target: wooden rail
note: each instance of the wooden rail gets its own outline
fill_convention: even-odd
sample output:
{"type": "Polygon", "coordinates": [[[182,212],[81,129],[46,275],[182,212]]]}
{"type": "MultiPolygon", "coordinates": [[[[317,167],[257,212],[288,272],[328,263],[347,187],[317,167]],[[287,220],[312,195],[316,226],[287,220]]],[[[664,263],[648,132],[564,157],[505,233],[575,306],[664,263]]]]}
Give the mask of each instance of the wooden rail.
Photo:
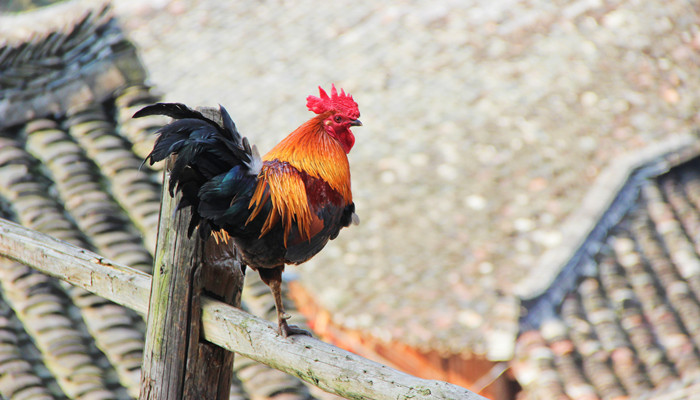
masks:
{"type": "MultiPolygon", "coordinates": [[[[273,324],[209,297],[201,296],[203,336],[206,340],[219,346],[298,377],[325,390],[350,399],[394,400],[401,399],[454,399],[475,400],[484,398],[461,387],[444,382],[418,378],[366,359],[310,337],[296,336],[285,339],[279,336],[273,324]]],[[[145,316],[148,312],[151,281],[151,276],[126,266],[116,263],[89,251],[82,249],[8,221],[0,220],[0,254],[28,265],[44,273],[83,288],[100,296],[129,308],[145,316]]]]}

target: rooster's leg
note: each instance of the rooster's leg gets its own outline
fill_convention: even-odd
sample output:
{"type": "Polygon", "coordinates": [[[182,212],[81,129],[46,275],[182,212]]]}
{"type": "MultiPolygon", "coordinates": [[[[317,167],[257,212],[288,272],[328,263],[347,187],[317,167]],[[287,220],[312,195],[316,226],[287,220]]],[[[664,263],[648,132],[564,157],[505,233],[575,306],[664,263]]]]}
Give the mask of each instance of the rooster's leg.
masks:
{"type": "Polygon", "coordinates": [[[281,285],[282,277],[282,273],[284,269],[284,265],[282,265],[271,269],[263,268],[258,269],[261,278],[265,284],[269,286],[273,295],[277,313],[279,333],[284,337],[300,334],[311,336],[309,332],[294,325],[288,325],[286,320],[290,318],[290,315],[285,313],[282,298],[281,285]]]}

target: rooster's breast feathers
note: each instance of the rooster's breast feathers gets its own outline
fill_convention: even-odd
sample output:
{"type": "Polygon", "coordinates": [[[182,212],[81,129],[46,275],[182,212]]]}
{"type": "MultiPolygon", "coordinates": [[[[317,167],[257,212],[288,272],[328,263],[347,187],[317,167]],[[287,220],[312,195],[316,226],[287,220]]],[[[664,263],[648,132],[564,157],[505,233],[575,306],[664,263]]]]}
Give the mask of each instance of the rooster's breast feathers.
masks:
{"type": "MultiPolygon", "coordinates": [[[[342,193],[346,186],[332,181],[334,172],[330,172],[327,168],[322,171],[311,169],[307,171],[293,161],[282,161],[276,157],[274,159],[264,161],[256,186],[250,201],[251,212],[248,218],[247,223],[264,214],[265,221],[260,230],[260,237],[266,235],[274,228],[283,229],[284,246],[290,248],[305,242],[311,242],[314,237],[325,236],[324,244],[330,238],[334,238],[342,226],[343,216],[349,211],[345,209],[353,203],[347,184],[347,193],[342,193]]],[[[315,165],[326,165],[323,161],[315,165]]],[[[269,158],[269,154],[264,158],[269,158]]]]}
{"type": "Polygon", "coordinates": [[[248,222],[258,217],[263,209],[269,210],[259,236],[264,236],[280,222],[284,230],[284,246],[292,246],[299,241],[310,241],[314,236],[326,234],[328,229],[335,228],[340,229],[346,207],[353,205],[350,184],[350,172],[347,157],[341,146],[325,133],[319,119],[311,119],[282,141],[263,157],[263,166],[258,177],[258,182],[250,202],[251,213],[248,222]]]}

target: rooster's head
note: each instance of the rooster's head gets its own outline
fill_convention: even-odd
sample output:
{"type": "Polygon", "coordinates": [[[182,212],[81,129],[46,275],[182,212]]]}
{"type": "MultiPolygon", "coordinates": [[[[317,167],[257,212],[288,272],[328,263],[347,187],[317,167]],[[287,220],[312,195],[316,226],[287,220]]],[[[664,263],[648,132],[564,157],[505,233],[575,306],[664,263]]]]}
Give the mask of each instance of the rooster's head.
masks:
{"type": "Polygon", "coordinates": [[[360,114],[357,103],[353,99],[351,95],[346,94],[342,88],[339,95],[333,84],[330,96],[319,86],[320,97],[312,96],[307,96],[307,106],[309,110],[314,112],[322,117],[322,122],[327,133],[334,138],[339,141],[347,154],[353,146],[355,141],[354,136],[350,130],[350,126],[361,126],[362,124],[359,119],[360,114]]]}

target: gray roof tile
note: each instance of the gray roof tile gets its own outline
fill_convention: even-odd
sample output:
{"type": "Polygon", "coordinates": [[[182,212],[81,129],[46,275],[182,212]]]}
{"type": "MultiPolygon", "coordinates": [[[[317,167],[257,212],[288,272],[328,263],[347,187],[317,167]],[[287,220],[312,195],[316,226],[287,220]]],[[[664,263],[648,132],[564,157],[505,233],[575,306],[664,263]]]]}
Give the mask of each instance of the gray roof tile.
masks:
{"type": "MultiPolygon", "coordinates": [[[[513,365],[531,399],[541,398],[539,386],[548,383],[525,379],[533,373],[527,370],[536,367],[527,349],[529,344],[539,333],[546,341],[541,346],[555,354],[553,365],[557,379],[565,389],[569,382],[583,382],[593,388],[596,396],[604,399],[621,398],[644,399],[653,393],[653,398],[682,398],[700,379],[700,298],[693,288],[697,273],[694,266],[699,256],[692,239],[698,235],[697,212],[689,194],[700,181],[700,174],[696,173],[700,158],[694,158],[667,172],[639,183],[638,198],[628,205],[627,211],[620,222],[611,227],[601,244],[587,243],[594,269],[578,269],[579,277],[573,290],[566,295],[560,305],[536,329],[523,333],[518,340],[516,360],[526,360],[513,365]]],[[[566,390],[568,398],[577,398],[570,391],[566,390]]]]}

